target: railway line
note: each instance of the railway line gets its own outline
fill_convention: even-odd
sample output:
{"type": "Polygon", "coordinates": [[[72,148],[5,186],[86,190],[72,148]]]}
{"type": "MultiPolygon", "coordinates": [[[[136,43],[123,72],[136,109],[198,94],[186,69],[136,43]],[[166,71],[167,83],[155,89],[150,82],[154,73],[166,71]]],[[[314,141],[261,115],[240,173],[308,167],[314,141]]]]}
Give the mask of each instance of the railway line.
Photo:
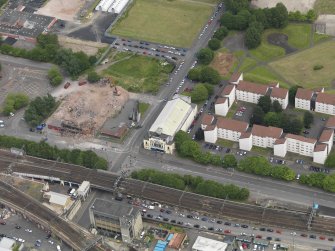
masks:
{"type": "MultiPolygon", "coordinates": [[[[229,219],[236,219],[254,223],[274,226],[282,228],[289,228],[306,231],[309,215],[307,211],[303,212],[266,208],[259,206],[209,197],[182,191],[150,183],[144,182],[137,180],[127,179],[120,182],[120,191],[128,194],[169,205],[201,212],[206,214],[215,215],[229,219]]],[[[16,158],[8,152],[4,153],[0,150],[0,172],[8,172],[8,165],[12,172],[25,173],[55,177],[65,181],[80,183],[84,180],[90,181],[93,188],[109,191],[113,191],[115,182],[118,176],[109,172],[89,169],[80,166],[36,158],[28,156],[16,158]]],[[[326,220],[317,216],[313,218],[311,226],[313,231],[327,233],[335,233],[335,219],[331,218],[326,220]]]]}
{"type": "Polygon", "coordinates": [[[86,233],[59,217],[57,215],[37,201],[34,201],[34,199],[8,184],[3,181],[0,181],[0,197],[2,202],[6,202],[10,204],[14,204],[16,210],[21,211],[21,213],[27,214],[36,218],[39,223],[45,227],[48,227],[53,233],[57,235],[68,244],[75,250],[83,250],[93,242],[94,242],[96,237],[88,233],[86,233]],[[38,212],[38,216],[35,216],[36,212],[38,212]]]}

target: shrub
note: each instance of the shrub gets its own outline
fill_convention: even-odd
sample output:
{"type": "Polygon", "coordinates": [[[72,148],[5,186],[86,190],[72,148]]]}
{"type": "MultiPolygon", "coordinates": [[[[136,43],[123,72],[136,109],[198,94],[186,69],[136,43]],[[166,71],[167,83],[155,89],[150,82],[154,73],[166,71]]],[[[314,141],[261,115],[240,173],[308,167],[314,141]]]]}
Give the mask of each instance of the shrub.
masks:
{"type": "Polygon", "coordinates": [[[325,67],[322,65],[318,64],[314,66],[313,69],[315,71],[323,69],[325,67]]]}

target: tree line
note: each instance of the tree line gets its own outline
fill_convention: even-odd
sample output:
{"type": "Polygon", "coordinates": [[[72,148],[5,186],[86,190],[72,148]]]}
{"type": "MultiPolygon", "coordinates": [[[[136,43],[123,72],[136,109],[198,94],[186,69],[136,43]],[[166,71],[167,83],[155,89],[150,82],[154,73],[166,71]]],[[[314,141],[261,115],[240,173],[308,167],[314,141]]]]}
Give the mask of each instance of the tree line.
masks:
{"type": "MultiPolygon", "coordinates": [[[[20,57],[36,61],[43,62],[47,62],[54,63],[59,66],[65,71],[72,77],[77,77],[86,70],[90,68],[96,61],[96,56],[88,56],[82,52],[74,52],[70,49],[61,48],[58,41],[57,35],[53,34],[40,34],[37,38],[37,44],[35,48],[31,50],[27,50],[22,48],[17,48],[7,44],[2,44],[0,47],[0,53],[16,57],[20,57]]],[[[57,78],[55,82],[59,81],[57,78]]]]}
{"type": "Polygon", "coordinates": [[[335,174],[325,175],[327,174],[321,173],[313,173],[308,175],[304,174],[303,174],[300,176],[299,183],[309,186],[311,186],[319,188],[324,190],[328,192],[335,192],[335,174]]]}
{"type": "Polygon", "coordinates": [[[108,162],[104,158],[100,157],[94,152],[90,150],[83,151],[78,149],[71,150],[67,149],[60,149],[55,146],[51,146],[43,141],[39,142],[35,142],[10,136],[0,135],[0,147],[9,149],[13,147],[16,148],[23,149],[27,155],[52,160],[57,160],[62,162],[74,164],[83,166],[88,168],[95,169],[100,169],[107,170],[108,166],[108,162]]]}
{"type": "Polygon", "coordinates": [[[166,173],[158,171],[151,169],[143,169],[141,170],[132,172],[131,177],[134,179],[136,179],[177,189],[190,191],[194,193],[222,199],[238,200],[240,201],[248,199],[249,195],[249,190],[245,188],[241,188],[237,186],[232,184],[224,185],[214,181],[209,180],[205,180],[199,176],[184,175],[184,176],[174,173],[166,173]]]}

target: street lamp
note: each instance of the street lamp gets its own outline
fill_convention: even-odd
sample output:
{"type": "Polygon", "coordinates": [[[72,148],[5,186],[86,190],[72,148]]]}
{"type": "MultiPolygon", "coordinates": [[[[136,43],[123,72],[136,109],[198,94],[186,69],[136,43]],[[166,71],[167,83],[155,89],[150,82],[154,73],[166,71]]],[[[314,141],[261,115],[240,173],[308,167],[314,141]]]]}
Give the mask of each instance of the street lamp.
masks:
{"type": "Polygon", "coordinates": [[[293,244],[293,251],[295,250],[295,240],[296,232],[291,232],[293,244]]]}

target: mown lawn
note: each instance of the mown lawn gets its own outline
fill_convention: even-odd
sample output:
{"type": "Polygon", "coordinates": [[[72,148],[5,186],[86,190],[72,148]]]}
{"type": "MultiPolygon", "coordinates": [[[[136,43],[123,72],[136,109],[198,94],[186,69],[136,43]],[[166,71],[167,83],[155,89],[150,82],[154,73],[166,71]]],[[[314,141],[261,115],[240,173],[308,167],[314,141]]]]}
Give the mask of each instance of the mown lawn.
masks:
{"type": "Polygon", "coordinates": [[[270,63],[269,65],[271,66],[273,70],[285,77],[286,80],[290,82],[290,84],[298,84],[306,88],[311,88],[324,86],[325,87],[329,87],[333,79],[335,79],[334,63],[335,55],[335,41],[328,41],[317,45],[312,48],[305,50],[301,52],[284,58],[270,63]],[[323,69],[315,71],[313,68],[316,65],[322,65],[323,69]]]}
{"type": "Polygon", "coordinates": [[[127,59],[117,62],[113,64],[103,71],[103,74],[111,76],[116,83],[129,91],[138,92],[153,93],[157,93],[161,84],[168,79],[168,74],[173,70],[173,66],[165,61],[159,60],[152,58],[139,55],[134,55],[127,59]]]}
{"type": "Polygon", "coordinates": [[[312,28],[312,24],[289,24],[289,25],[278,31],[285,34],[288,36],[288,44],[293,47],[297,49],[302,49],[307,48],[310,44],[312,28]]]}
{"type": "Polygon", "coordinates": [[[171,1],[167,0],[133,0],[136,2],[125,15],[125,17],[120,20],[111,31],[111,34],[139,40],[143,40],[160,43],[173,45],[183,47],[190,47],[194,39],[203,25],[209,17],[213,7],[212,3],[217,1],[211,0],[186,1],[178,0],[171,1]]]}
{"type": "Polygon", "coordinates": [[[262,41],[260,46],[256,48],[249,51],[251,55],[258,59],[262,61],[269,61],[277,57],[283,56],[285,55],[285,51],[283,48],[269,44],[267,41],[267,36],[275,31],[271,29],[272,30],[268,29],[270,30],[265,30],[262,35],[262,41]]]}
{"type": "Polygon", "coordinates": [[[244,72],[249,69],[257,65],[258,62],[254,59],[249,57],[246,57],[243,61],[239,69],[239,72],[244,72]]]}
{"type": "Polygon", "coordinates": [[[268,67],[264,66],[258,66],[252,70],[244,73],[244,79],[253,82],[263,84],[268,84],[272,82],[279,82],[281,87],[288,88],[289,88],[289,85],[283,82],[279,76],[273,72],[268,67]]]}

